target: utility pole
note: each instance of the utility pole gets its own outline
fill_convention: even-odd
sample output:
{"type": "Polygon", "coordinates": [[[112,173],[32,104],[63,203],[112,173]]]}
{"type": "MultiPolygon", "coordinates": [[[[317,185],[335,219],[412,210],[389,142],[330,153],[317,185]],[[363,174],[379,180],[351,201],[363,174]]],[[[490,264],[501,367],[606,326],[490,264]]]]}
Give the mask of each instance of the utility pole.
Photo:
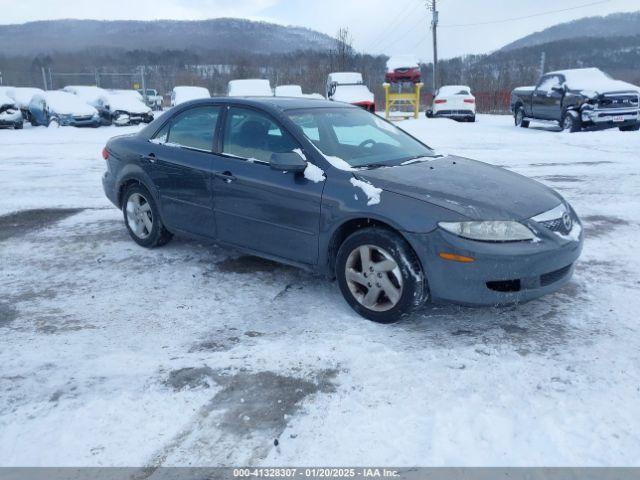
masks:
{"type": "Polygon", "coordinates": [[[432,13],[432,20],[431,25],[433,40],[433,86],[434,96],[437,89],[438,56],[437,43],[437,29],[438,21],[437,0],[428,0],[427,5],[429,9],[432,13]]]}
{"type": "Polygon", "coordinates": [[[540,75],[542,76],[545,72],[546,54],[546,53],[544,50],[541,54],[540,69],[540,75]]]}
{"type": "Polygon", "coordinates": [[[47,89],[48,91],[47,84],[47,79],[44,66],[42,66],[41,68],[43,83],[45,92],[47,89]]]}
{"type": "Polygon", "coordinates": [[[138,68],[140,68],[141,86],[142,90],[142,95],[145,102],[146,104],[147,102],[146,82],[145,79],[145,69],[144,65],[142,65],[138,68]]]}

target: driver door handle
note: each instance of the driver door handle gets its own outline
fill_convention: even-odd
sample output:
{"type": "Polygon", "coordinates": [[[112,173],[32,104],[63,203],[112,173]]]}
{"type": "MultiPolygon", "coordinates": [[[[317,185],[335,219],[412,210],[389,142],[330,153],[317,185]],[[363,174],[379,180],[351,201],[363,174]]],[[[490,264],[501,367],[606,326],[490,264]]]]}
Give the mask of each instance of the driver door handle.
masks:
{"type": "Polygon", "coordinates": [[[141,155],[141,160],[154,164],[155,164],[157,160],[155,154],[151,153],[148,155],[141,155]]]}
{"type": "Polygon", "coordinates": [[[218,172],[214,173],[214,177],[221,179],[227,183],[231,183],[237,179],[230,171],[226,171],[224,172],[218,172]]]}

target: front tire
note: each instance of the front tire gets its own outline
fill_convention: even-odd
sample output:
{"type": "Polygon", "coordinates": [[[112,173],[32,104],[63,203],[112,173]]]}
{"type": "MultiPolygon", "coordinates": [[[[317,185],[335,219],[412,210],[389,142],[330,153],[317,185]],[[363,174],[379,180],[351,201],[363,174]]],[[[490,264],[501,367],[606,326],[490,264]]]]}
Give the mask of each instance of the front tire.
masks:
{"type": "Polygon", "coordinates": [[[579,119],[576,113],[572,111],[568,111],[564,114],[561,126],[562,126],[563,131],[574,133],[581,131],[582,127],[579,119]]]}
{"type": "Polygon", "coordinates": [[[382,228],[366,228],[351,234],[340,247],[336,259],[336,274],[341,292],[349,305],[364,318],[380,323],[394,323],[424,303],[428,296],[427,284],[418,258],[408,243],[396,233],[382,228]]]}
{"type": "Polygon", "coordinates": [[[123,196],[122,208],[125,224],[128,231],[133,240],[140,245],[147,248],[152,248],[166,244],[172,238],[172,234],[163,225],[155,199],[145,187],[139,184],[133,184],[127,188],[123,196]]]}
{"type": "Polygon", "coordinates": [[[636,131],[640,130],[640,124],[635,124],[637,125],[625,126],[619,127],[619,130],[624,132],[629,131],[636,131]]]}

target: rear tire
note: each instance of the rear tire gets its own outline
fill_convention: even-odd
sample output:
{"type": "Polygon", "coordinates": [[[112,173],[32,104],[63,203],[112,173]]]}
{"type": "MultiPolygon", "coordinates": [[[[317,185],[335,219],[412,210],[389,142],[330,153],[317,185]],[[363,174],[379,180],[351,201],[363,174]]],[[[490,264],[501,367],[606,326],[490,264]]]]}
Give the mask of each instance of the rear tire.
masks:
{"type": "Polygon", "coordinates": [[[347,303],[361,316],[378,323],[391,323],[396,322],[424,303],[428,297],[427,282],[418,259],[410,245],[399,235],[383,228],[365,228],[350,235],[340,246],[336,259],[336,275],[340,289],[347,303]]]}
{"type": "Polygon", "coordinates": [[[530,121],[525,119],[525,112],[524,107],[521,105],[516,108],[516,110],[514,114],[514,121],[515,125],[524,128],[528,128],[530,124],[530,121]]]}
{"type": "Polygon", "coordinates": [[[172,235],[163,225],[157,205],[156,201],[148,190],[142,184],[133,184],[127,188],[123,196],[122,206],[122,210],[126,227],[133,240],[140,245],[147,248],[152,248],[164,245],[171,240],[172,235]]]}

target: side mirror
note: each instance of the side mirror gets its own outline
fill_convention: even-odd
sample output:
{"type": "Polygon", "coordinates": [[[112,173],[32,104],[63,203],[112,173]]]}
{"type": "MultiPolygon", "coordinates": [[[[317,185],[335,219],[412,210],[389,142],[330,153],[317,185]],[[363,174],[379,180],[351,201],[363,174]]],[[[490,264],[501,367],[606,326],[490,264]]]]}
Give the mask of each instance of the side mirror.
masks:
{"type": "Polygon", "coordinates": [[[270,164],[271,169],[290,172],[302,172],[307,168],[307,163],[297,152],[288,152],[284,153],[273,153],[271,157],[270,164]]]}
{"type": "Polygon", "coordinates": [[[564,93],[565,91],[564,87],[562,86],[554,86],[553,88],[552,86],[552,91],[556,92],[557,93],[564,93]]]}

